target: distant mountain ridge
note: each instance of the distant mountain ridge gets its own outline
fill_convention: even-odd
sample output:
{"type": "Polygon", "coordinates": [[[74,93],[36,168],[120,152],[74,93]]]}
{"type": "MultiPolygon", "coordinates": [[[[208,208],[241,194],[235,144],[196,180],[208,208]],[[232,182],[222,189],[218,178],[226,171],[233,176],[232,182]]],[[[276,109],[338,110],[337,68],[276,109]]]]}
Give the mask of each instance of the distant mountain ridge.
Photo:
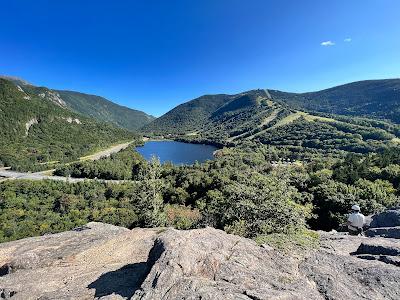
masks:
{"type": "Polygon", "coordinates": [[[112,123],[120,127],[132,131],[136,131],[156,118],[143,112],[119,105],[107,99],[100,96],[92,95],[73,91],[57,90],[61,97],[67,104],[68,107],[77,112],[101,121],[112,123]]]}
{"type": "Polygon", "coordinates": [[[355,82],[315,92],[301,93],[292,93],[275,90],[255,90],[233,95],[224,94],[210,95],[205,95],[182,104],[176,107],[142,128],[145,132],[158,134],[179,133],[187,133],[191,131],[201,130],[213,118],[223,111],[225,112],[252,107],[256,108],[258,104],[255,100],[248,99],[254,94],[294,110],[303,110],[313,112],[346,115],[390,120],[396,123],[400,123],[400,79],[386,79],[382,80],[371,80],[355,82]]]}
{"type": "Polygon", "coordinates": [[[58,98],[63,104],[65,106],[80,114],[93,118],[99,121],[112,123],[122,128],[132,131],[136,131],[156,118],[143,112],[119,105],[107,99],[100,96],[65,90],[56,90],[43,87],[37,87],[22,79],[15,77],[2,75],[0,78],[2,78],[10,81],[17,85],[24,85],[25,90],[29,89],[30,92],[40,95],[44,93],[51,94],[56,98],[58,98]]]}
{"type": "Polygon", "coordinates": [[[112,124],[98,121],[73,111],[68,108],[66,103],[57,92],[46,88],[39,88],[29,85],[20,85],[0,77],[0,166],[10,166],[15,169],[38,170],[42,167],[46,168],[46,164],[55,161],[68,161],[75,160],[82,156],[89,154],[96,149],[108,146],[123,141],[131,141],[137,137],[135,134],[112,124]]]}
{"type": "Polygon", "coordinates": [[[371,80],[359,81],[346,84],[314,92],[300,93],[291,93],[274,90],[268,90],[273,100],[282,101],[296,109],[304,109],[314,111],[338,114],[359,116],[383,119],[388,119],[400,124],[400,79],[383,79],[381,80],[371,80]]]}
{"type": "Polygon", "coordinates": [[[14,76],[0,75],[0,78],[8,80],[15,83],[16,84],[26,85],[30,85],[32,84],[27,81],[18,77],[14,76]]]}
{"type": "Polygon", "coordinates": [[[400,79],[357,82],[317,92],[300,94],[290,93],[273,90],[253,90],[234,95],[206,95],[182,104],[142,128],[143,133],[150,135],[161,135],[187,141],[213,143],[223,145],[233,145],[246,142],[255,142],[282,147],[307,148],[328,151],[374,152],[400,143],[400,79]]]}

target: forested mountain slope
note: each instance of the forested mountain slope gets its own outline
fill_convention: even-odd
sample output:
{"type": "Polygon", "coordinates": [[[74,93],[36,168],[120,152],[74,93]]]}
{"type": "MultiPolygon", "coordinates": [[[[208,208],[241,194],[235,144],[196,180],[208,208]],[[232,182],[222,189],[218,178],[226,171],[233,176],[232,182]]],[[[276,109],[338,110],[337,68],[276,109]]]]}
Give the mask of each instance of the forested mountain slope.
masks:
{"type": "Polygon", "coordinates": [[[177,133],[181,134],[201,129],[208,121],[209,117],[219,108],[234,98],[232,95],[218,94],[220,95],[206,95],[180,105],[155,120],[142,128],[142,131],[149,133],[164,134],[177,133]]]}
{"type": "MultiPolygon", "coordinates": [[[[261,90],[256,90],[234,95],[219,94],[217,95],[206,95],[182,104],[173,109],[142,128],[142,132],[165,135],[170,134],[192,134],[202,130],[209,125],[212,120],[221,120],[229,116],[233,112],[238,112],[256,107],[260,104],[260,99],[266,99],[265,91],[261,90]]],[[[240,122],[236,122],[238,126],[240,122]]]]}
{"type": "Polygon", "coordinates": [[[315,94],[319,97],[313,102],[307,103],[303,95],[266,90],[254,90],[235,95],[204,96],[180,105],[163,116],[143,128],[145,133],[150,134],[171,136],[185,141],[208,142],[224,145],[236,145],[247,141],[292,148],[308,148],[330,152],[341,151],[357,152],[361,153],[374,152],[398,144],[400,132],[400,126],[393,121],[380,119],[385,116],[379,109],[385,103],[385,110],[391,108],[393,119],[398,108],[394,80],[369,82],[370,95],[364,89],[366,82],[356,83],[348,85],[343,88],[352,96],[337,105],[337,109],[332,109],[334,113],[327,113],[329,107],[334,107],[336,99],[345,94],[341,87],[334,88],[324,93],[333,99],[329,102],[323,100],[323,91],[315,94]],[[362,108],[358,111],[361,106],[367,111],[368,106],[370,118],[360,117],[364,114],[362,108]],[[376,104],[367,106],[363,100],[376,104]],[[347,116],[352,111],[359,116],[347,116]],[[362,97],[368,94],[370,100],[366,100],[362,97]]]}
{"type": "Polygon", "coordinates": [[[124,140],[130,140],[134,138],[134,134],[110,124],[98,122],[68,109],[65,103],[58,93],[45,88],[36,88],[29,85],[19,85],[4,79],[0,79],[0,165],[12,166],[17,169],[29,169],[40,164],[55,160],[70,161],[99,148],[124,140]]]}
{"type": "Polygon", "coordinates": [[[273,90],[269,90],[270,96],[275,100],[284,102],[296,109],[305,109],[311,111],[316,111],[339,114],[369,117],[375,118],[388,119],[400,124],[400,79],[386,79],[384,80],[371,80],[355,82],[315,92],[303,93],[290,93],[273,90]]]}
{"type": "Polygon", "coordinates": [[[119,105],[99,96],[72,91],[60,90],[54,90],[43,87],[38,87],[34,86],[22,79],[14,77],[4,76],[0,76],[0,78],[6,79],[23,88],[33,94],[39,95],[45,93],[58,94],[60,104],[71,109],[76,112],[99,121],[112,123],[122,128],[132,131],[136,131],[141,127],[149,123],[156,118],[143,112],[119,105]]]}
{"type": "Polygon", "coordinates": [[[113,123],[118,126],[133,131],[135,131],[155,119],[154,117],[141,111],[128,108],[114,103],[100,96],[92,95],[71,91],[59,91],[58,92],[63,100],[66,102],[67,106],[77,112],[101,121],[113,123]]]}

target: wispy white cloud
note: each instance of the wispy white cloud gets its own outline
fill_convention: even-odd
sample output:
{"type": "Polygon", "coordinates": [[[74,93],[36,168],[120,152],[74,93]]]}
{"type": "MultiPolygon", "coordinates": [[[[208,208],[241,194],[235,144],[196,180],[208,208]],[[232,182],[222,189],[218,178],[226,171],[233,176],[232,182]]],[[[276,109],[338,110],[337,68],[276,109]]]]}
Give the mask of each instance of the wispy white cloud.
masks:
{"type": "Polygon", "coordinates": [[[327,41],[321,42],[321,46],[334,46],[335,44],[335,43],[329,40],[330,41],[327,41]]]}
{"type": "Polygon", "coordinates": [[[346,38],[345,37],[344,42],[350,42],[353,40],[350,38],[346,38]]]}

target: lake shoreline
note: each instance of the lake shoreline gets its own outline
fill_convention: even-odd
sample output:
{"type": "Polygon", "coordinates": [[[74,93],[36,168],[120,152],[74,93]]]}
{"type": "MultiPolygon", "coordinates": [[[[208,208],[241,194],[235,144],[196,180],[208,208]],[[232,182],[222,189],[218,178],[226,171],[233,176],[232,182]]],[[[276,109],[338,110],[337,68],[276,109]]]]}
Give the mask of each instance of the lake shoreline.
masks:
{"type": "Polygon", "coordinates": [[[214,154],[219,148],[213,145],[202,144],[198,143],[191,143],[184,141],[178,141],[170,139],[146,139],[143,145],[136,146],[136,151],[147,160],[149,160],[154,156],[158,157],[161,163],[170,162],[176,165],[191,165],[196,162],[202,163],[208,160],[212,160],[215,158],[214,154]]]}
{"type": "Polygon", "coordinates": [[[217,148],[220,149],[224,148],[226,145],[224,144],[212,141],[206,140],[198,141],[200,140],[189,140],[182,138],[176,137],[178,138],[155,138],[143,137],[142,141],[145,143],[148,142],[152,141],[156,142],[163,141],[171,141],[180,142],[188,144],[196,144],[212,146],[217,148]]]}

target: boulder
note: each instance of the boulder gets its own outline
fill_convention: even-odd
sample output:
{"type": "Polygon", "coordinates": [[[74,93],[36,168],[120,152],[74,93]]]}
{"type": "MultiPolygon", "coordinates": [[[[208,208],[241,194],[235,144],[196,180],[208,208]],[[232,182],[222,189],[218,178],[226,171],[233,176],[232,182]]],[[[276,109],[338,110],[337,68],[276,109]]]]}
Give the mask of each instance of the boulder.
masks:
{"type": "Polygon", "coordinates": [[[144,276],[148,270],[146,262],[149,251],[152,247],[158,231],[157,229],[139,229],[129,230],[125,228],[93,222],[71,231],[31,238],[0,244],[0,299],[24,300],[33,299],[92,299],[106,297],[110,299],[129,299],[140,285],[144,276]]]}
{"type": "MultiPolygon", "coordinates": [[[[321,249],[305,253],[301,256],[285,254],[272,249],[257,246],[253,241],[228,234],[218,230],[209,228],[184,232],[170,230],[159,236],[148,258],[152,263],[151,270],[133,299],[334,299],[365,299],[366,293],[369,299],[400,299],[400,288],[398,281],[400,277],[400,269],[394,265],[378,261],[368,261],[349,254],[368,238],[336,234],[321,234],[321,249]]],[[[395,244],[396,241],[377,238],[377,242],[382,241],[388,245],[395,244]]]]}
{"type": "Polygon", "coordinates": [[[369,240],[361,243],[357,250],[354,254],[362,254],[381,255],[396,256],[400,256],[400,243],[395,243],[383,241],[382,240],[376,241],[373,238],[369,240]]]}
{"type": "Polygon", "coordinates": [[[391,264],[396,266],[400,266],[400,257],[396,256],[379,255],[361,254],[362,255],[357,255],[358,258],[369,260],[378,260],[388,264],[391,264]]]}
{"type": "Polygon", "coordinates": [[[400,209],[394,209],[392,210],[387,210],[381,213],[374,215],[370,224],[370,228],[392,227],[400,226],[400,209]]]}
{"type": "Polygon", "coordinates": [[[266,249],[258,245],[254,241],[225,233],[225,232],[211,228],[186,231],[168,230],[157,239],[148,259],[153,265],[150,272],[133,299],[225,299],[306,299],[321,299],[320,294],[314,287],[313,283],[298,273],[298,261],[294,258],[270,249],[266,249]]]}
{"type": "Polygon", "coordinates": [[[371,228],[365,231],[365,235],[369,237],[376,237],[378,236],[388,238],[393,238],[400,239],[400,226],[398,227],[385,227],[375,228],[371,228]]]}

